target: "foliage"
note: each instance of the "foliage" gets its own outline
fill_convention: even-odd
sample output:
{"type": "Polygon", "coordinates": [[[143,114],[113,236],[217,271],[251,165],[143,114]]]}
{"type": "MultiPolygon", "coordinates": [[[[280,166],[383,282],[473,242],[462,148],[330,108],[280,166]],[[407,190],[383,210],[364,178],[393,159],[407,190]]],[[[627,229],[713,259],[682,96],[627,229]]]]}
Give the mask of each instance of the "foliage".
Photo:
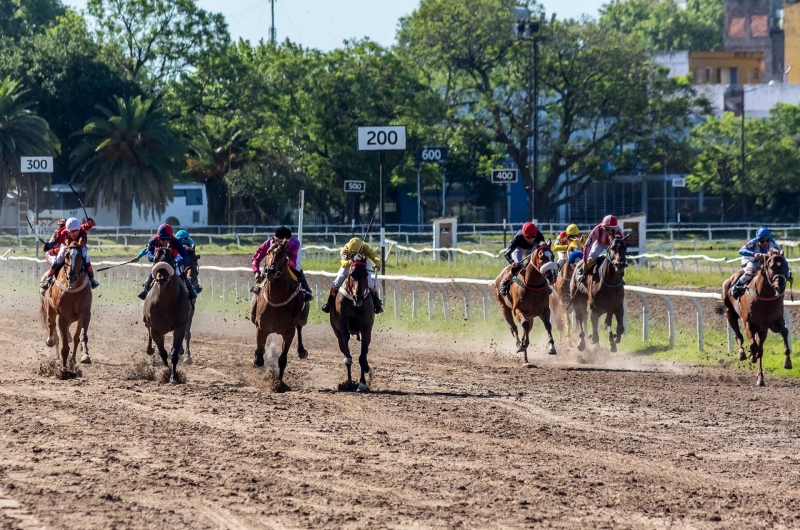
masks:
{"type": "Polygon", "coordinates": [[[724,10],[725,0],[688,0],[685,7],[680,7],[677,2],[656,0],[613,0],[601,10],[599,22],[601,27],[641,37],[646,41],[650,49],[656,51],[675,51],[679,50],[698,51],[721,51],[723,46],[724,10]]]}
{"type": "Polygon", "coordinates": [[[153,100],[137,97],[131,98],[115,98],[113,110],[98,104],[97,109],[101,115],[90,120],[80,134],[82,141],[70,156],[74,170],[74,178],[83,181],[89,198],[103,204],[110,204],[113,199],[119,206],[119,221],[121,226],[130,226],[134,200],[140,215],[161,215],[167,202],[172,199],[172,188],[174,180],[180,170],[183,153],[183,147],[169,125],[167,115],[153,100]]]}
{"type": "Polygon", "coordinates": [[[43,32],[49,26],[60,16],[64,15],[66,11],[60,0],[0,0],[0,37],[15,40],[43,32]]]}
{"type": "Polygon", "coordinates": [[[60,144],[57,138],[52,132],[47,121],[35,114],[31,109],[33,102],[27,99],[27,95],[20,82],[6,77],[0,84],[0,207],[4,201],[12,178],[20,182],[20,156],[55,156],[60,150],[60,144]]]}

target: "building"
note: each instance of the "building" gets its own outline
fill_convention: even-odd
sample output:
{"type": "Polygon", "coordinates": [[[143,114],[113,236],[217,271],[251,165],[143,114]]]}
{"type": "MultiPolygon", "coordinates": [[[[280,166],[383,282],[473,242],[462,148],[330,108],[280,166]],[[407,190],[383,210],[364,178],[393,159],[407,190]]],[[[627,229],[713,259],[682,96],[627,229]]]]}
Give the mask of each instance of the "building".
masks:
{"type": "Polygon", "coordinates": [[[744,51],[740,52],[688,52],[689,70],[692,74],[693,84],[720,84],[724,85],[757,84],[764,82],[764,54],[759,51],[744,51]]]}
{"type": "Polygon", "coordinates": [[[784,52],[784,62],[785,82],[796,84],[800,84],[800,0],[786,0],[783,9],[783,15],[784,41],[785,45],[784,52]]]}
{"type": "MultiPolygon", "coordinates": [[[[763,70],[764,78],[762,82],[784,82],[784,39],[783,0],[727,0],[725,6],[724,50],[730,52],[760,52],[763,57],[763,70]]],[[[746,79],[742,78],[738,84],[747,83],[746,79]]]]}

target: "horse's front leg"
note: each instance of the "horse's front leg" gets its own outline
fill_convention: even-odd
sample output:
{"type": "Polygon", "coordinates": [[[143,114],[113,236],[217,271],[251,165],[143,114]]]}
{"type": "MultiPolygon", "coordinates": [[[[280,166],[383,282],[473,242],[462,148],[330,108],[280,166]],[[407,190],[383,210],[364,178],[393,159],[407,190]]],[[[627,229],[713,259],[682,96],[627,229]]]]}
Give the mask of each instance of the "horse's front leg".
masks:
{"type": "Polygon", "coordinates": [[[784,352],[785,359],[784,364],[784,369],[792,369],[792,363],[790,357],[789,332],[784,319],[780,319],[772,324],[770,328],[773,332],[780,333],[783,339],[785,347],[784,352]]]}
{"type": "Polygon", "coordinates": [[[361,335],[361,350],[359,360],[361,371],[360,381],[357,390],[359,392],[366,392],[370,391],[366,377],[371,372],[368,360],[368,356],[369,346],[371,342],[371,330],[364,330],[361,335]]]}
{"type": "Polygon", "coordinates": [[[543,323],[549,337],[548,354],[553,355],[557,354],[552,333],[552,325],[550,321],[551,314],[551,310],[547,307],[542,313],[540,317],[543,323]]]}
{"type": "Polygon", "coordinates": [[[61,350],[62,364],[64,369],[68,369],[68,362],[70,350],[70,340],[69,325],[66,319],[60,316],[57,319],[59,337],[61,344],[61,350]]]}
{"type": "Polygon", "coordinates": [[[574,311],[578,332],[579,342],[577,347],[579,351],[584,351],[586,346],[585,337],[585,330],[588,316],[585,304],[580,304],[575,305],[575,299],[573,298],[574,311]]]}
{"type": "Polygon", "coordinates": [[[343,356],[343,362],[346,366],[347,372],[347,385],[353,384],[351,371],[352,363],[352,357],[349,348],[349,343],[350,337],[349,328],[343,317],[339,317],[342,318],[341,327],[344,329],[338,329],[334,326],[334,331],[338,341],[339,348],[343,356]]]}
{"type": "Polygon", "coordinates": [[[91,310],[86,310],[79,321],[78,328],[76,331],[76,337],[79,332],[80,334],[80,341],[82,345],[83,354],[80,361],[81,364],[91,364],[91,360],[88,349],[88,329],[91,318],[91,310]]]}
{"type": "Polygon", "coordinates": [[[613,319],[614,313],[610,311],[605,315],[605,324],[609,339],[610,347],[610,352],[615,352],[617,351],[615,339],[612,330],[613,319]]]}
{"type": "Polygon", "coordinates": [[[530,343],[530,332],[532,327],[531,322],[521,310],[517,309],[516,314],[517,319],[520,323],[523,331],[518,351],[522,350],[523,356],[523,360],[525,365],[529,364],[527,356],[527,349],[530,343]]]}
{"type": "Polygon", "coordinates": [[[177,372],[177,366],[179,362],[180,354],[186,334],[186,324],[177,327],[173,332],[173,342],[171,352],[171,364],[170,383],[178,383],[177,372]]]}
{"type": "Polygon", "coordinates": [[[298,344],[297,349],[298,357],[301,359],[306,359],[308,356],[308,352],[305,348],[303,344],[302,333],[302,326],[298,325],[296,329],[298,344]]]}
{"type": "Polygon", "coordinates": [[[288,353],[295,335],[295,327],[291,326],[282,336],[282,346],[281,353],[278,359],[278,364],[279,372],[278,376],[279,382],[279,390],[282,390],[283,384],[283,378],[288,359],[288,353]]]}
{"type": "Polygon", "coordinates": [[[762,365],[763,349],[763,345],[766,340],[768,332],[766,328],[758,331],[756,338],[756,345],[758,349],[758,354],[757,358],[758,366],[758,371],[757,386],[765,386],[764,376],[763,371],[762,365]]]}
{"type": "Polygon", "coordinates": [[[591,344],[599,344],[598,326],[599,328],[599,319],[601,315],[601,312],[593,308],[590,308],[590,316],[592,331],[590,338],[591,344]]]}
{"type": "Polygon", "coordinates": [[[81,343],[81,330],[80,318],[76,324],[75,333],[72,338],[72,350],[70,360],[70,366],[74,368],[77,363],[76,355],[81,343]]]}
{"type": "Polygon", "coordinates": [[[45,295],[42,303],[46,304],[47,320],[48,337],[45,344],[49,347],[55,346],[57,337],[56,335],[57,331],[57,312],[48,304],[49,295],[45,295]]]}
{"type": "Polygon", "coordinates": [[[615,339],[616,343],[620,343],[623,335],[625,331],[624,322],[624,315],[625,309],[624,304],[620,304],[617,308],[615,312],[616,320],[617,324],[616,333],[615,339]]]}
{"type": "Polygon", "coordinates": [[[161,359],[165,367],[169,368],[168,358],[167,351],[164,346],[164,335],[151,329],[150,335],[153,342],[155,342],[157,348],[161,359]]]}
{"type": "Polygon", "coordinates": [[[259,368],[264,366],[264,357],[266,344],[268,336],[268,332],[257,327],[257,347],[254,354],[253,366],[259,368]]]}
{"type": "Polygon", "coordinates": [[[756,363],[758,358],[758,347],[757,342],[758,336],[758,332],[753,330],[748,323],[745,323],[745,330],[750,344],[749,348],[750,352],[750,360],[752,364],[756,363]]]}

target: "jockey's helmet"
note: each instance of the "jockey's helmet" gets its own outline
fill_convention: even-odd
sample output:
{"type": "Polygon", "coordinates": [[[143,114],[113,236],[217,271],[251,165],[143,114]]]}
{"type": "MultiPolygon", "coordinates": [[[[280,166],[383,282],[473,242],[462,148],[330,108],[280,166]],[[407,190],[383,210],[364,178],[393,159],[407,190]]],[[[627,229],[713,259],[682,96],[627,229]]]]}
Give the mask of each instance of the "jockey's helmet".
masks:
{"type": "Polygon", "coordinates": [[[560,240],[564,240],[566,239],[568,235],[566,231],[563,231],[559,233],[558,238],[560,240]]]}
{"type": "Polygon", "coordinates": [[[344,250],[345,250],[351,253],[355,253],[360,251],[364,245],[363,241],[357,237],[353,237],[345,246],[344,250]]]}
{"type": "Polygon", "coordinates": [[[756,234],[756,238],[760,240],[763,239],[771,239],[772,237],[770,230],[766,227],[762,226],[757,230],[756,234]]]}
{"type": "Polygon", "coordinates": [[[605,227],[617,227],[618,225],[616,217],[613,215],[606,215],[608,216],[604,217],[601,224],[605,227]]]}
{"type": "Polygon", "coordinates": [[[61,219],[57,221],[57,228],[65,228],[66,224],[66,219],[61,219]]]}
{"type": "Polygon", "coordinates": [[[169,224],[163,223],[165,224],[160,225],[157,231],[157,235],[159,239],[164,240],[168,240],[173,236],[173,232],[172,228],[169,224]]]}
{"type": "Polygon", "coordinates": [[[66,222],[66,227],[67,231],[71,232],[73,231],[80,230],[81,227],[80,222],[77,218],[69,218],[66,222]]]}
{"type": "Polygon", "coordinates": [[[567,227],[566,232],[568,236],[578,236],[580,235],[580,231],[579,227],[575,224],[571,224],[567,227]]]}
{"type": "Polygon", "coordinates": [[[184,230],[179,230],[175,235],[176,239],[181,240],[190,238],[188,231],[184,230]]]}
{"type": "Polygon", "coordinates": [[[275,230],[275,237],[279,239],[287,239],[293,236],[292,235],[291,229],[285,226],[282,226],[275,230]]]}
{"type": "Polygon", "coordinates": [[[522,228],[522,233],[524,237],[528,237],[530,238],[535,237],[538,231],[534,223],[530,222],[526,222],[522,228]]]}

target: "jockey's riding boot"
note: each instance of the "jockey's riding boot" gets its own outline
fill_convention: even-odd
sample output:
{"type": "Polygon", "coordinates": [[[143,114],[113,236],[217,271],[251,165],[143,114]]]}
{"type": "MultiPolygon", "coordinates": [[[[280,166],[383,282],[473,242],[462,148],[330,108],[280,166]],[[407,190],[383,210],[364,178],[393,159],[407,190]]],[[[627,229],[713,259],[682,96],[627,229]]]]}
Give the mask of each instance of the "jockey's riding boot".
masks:
{"type": "Polygon", "coordinates": [[[188,277],[182,275],[182,279],[187,290],[189,298],[189,300],[193,300],[197,298],[197,293],[195,290],[188,277]]]}
{"type": "Polygon", "coordinates": [[[259,294],[261,290],[261,286],[262,276],[260,275],[254,278],[254,284],[250,291],[251,292],[255,294],[259,294]]]}
{"type": "Polygon", "coordinates": [[[313,300],[313,293],[308,283],[304,273],[302,270],[295,270],[302,288],[304,292],[304,301],[308,302],[313,300]]]}
{"type": "Polygon", "coordinates": [[[737,300],[743,295],[746,289],[748,282],[745,278],[747,278],[743,273],[738,279],[732,286],[730,291],[731,297],[737,300]]]}
{"type": "Polygon", "coordinates": [[[197,294],[199,294],[201,293],[203,289],[201,285],[199,284],[193,288],[197,294]]]}
{"type": "Polygon", "coordinates": [[[513,280],[513,275],[509,274],[501,283],[499,289],[499,293],[504,296],[508,295],[509,293],[510,286],[513,280]]]}
{"type": "Polygon", "coordinates": [[[51,267],[45,276],[40,286],[40,290],[41,294],[44,294],[49,286],[51,285],[52,281],[55,276],[56,272],[54,268],[55,267],[51,267]]]}
{"type": "Polygon", "coordinates": [[[380,314],[384,312],[383,304],[376,290],[372,290],[371,293],[373,301],[374,310],[376,314],[380,314]]]}
{"type": "Polygon", "coordinates": [[[327,302],[320,309],[325,313],[330,313],[331,310],[335,302],[336,290],[332,288],[329,295],[327,302]]]}
{"type": "Polygon", "coordinates": [[[87,274],[89,278],[90,282],[91,289],[95,289],[100,286],[99,282],[96,281],[94,277],[94,273],[93,269],[91,265],[90,265],[86,267],[87,274]]]}
{"type": "Polygon", "coordinates": [[[140,300],[145,300],[146,297],[149,290],[152,285],[153,280],[152,275],[148,275],[147,279],[143,285],[143,290],[138,294],[138,298],[142,299],[140,300]]]}

